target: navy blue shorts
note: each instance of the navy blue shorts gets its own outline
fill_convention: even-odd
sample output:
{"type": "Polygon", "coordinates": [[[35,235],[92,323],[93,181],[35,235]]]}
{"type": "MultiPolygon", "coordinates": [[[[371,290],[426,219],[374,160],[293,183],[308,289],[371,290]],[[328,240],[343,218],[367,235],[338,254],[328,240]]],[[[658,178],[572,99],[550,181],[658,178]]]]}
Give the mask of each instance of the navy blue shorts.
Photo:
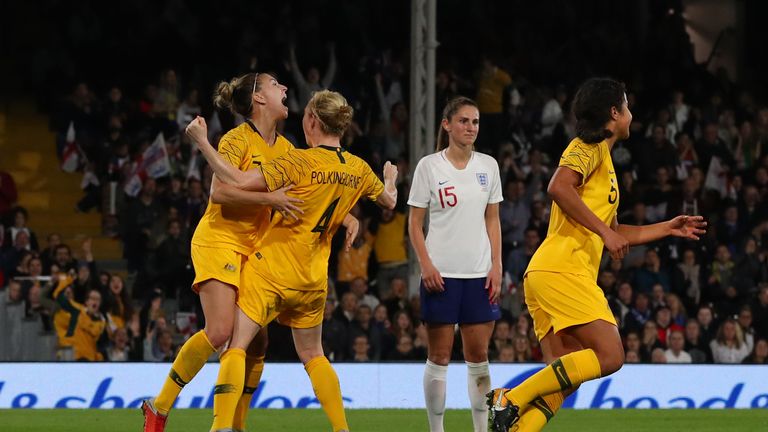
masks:
{"type": "Polygon", "coordinates": [[[489,291],[485,289],[486,278],[465,279],[449,278],[443,278],[445,286],[444,292],[430,293],[426,290],[422,281],[420,285],[421,303],[421,319],[428,323],[463,324],[488,322],[498,320],[501,316],[499,304],[491,304],[489,298],[489,291]]]}

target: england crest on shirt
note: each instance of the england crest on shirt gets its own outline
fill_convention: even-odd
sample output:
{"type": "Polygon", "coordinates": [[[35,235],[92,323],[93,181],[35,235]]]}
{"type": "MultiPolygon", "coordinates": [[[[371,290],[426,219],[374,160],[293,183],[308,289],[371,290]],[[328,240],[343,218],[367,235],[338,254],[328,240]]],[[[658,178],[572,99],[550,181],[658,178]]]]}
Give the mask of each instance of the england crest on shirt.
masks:
{"type": "Polygon", "coordinates": [[[487,173],[476,173],[477,180],[480,185],[483,189],[483,190],[487,189],[488,185],[488,177],[487,173]]]}

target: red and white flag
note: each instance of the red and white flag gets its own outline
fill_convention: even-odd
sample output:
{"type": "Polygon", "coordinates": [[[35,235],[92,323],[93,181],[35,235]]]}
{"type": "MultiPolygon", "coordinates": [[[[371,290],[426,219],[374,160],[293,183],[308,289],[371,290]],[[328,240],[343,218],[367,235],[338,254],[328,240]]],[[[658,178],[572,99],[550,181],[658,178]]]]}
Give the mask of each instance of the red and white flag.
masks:
{"type": "Polygon", "coordinates": [[[134,167],[130,176],[124,187],[124,192],[131,197],[137,196],[141,190],[143,182],[147,177],[156,178],[162,177],[171,174],[171,168],[167,150],[162,132],[157,135],[155,140],[137,159],[134,163],[134,167]]]}
{"type": "Polygon", "coordinates": [[[66,143],[63,151],[61,163],[61,169],[66,172],[71,173],[77,171],[80,163],[80,149],[76,142],[76,138],[74,124],[71,120],[66,136],[66,143]]]}

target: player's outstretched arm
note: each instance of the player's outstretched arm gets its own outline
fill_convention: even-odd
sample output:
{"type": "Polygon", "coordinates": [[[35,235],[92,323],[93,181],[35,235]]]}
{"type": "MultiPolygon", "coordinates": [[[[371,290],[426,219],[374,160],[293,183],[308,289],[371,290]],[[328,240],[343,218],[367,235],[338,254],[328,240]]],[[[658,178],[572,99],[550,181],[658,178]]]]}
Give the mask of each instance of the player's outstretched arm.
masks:
{"type": "Polygon", "coordinates": [[[396,185],[398,173],[397,166],[392,165],[389,161],[385,163],[383,170],[384,184],[384,189],[375,202],[381,207],[393,210],[397,202],[397,189],[396,185]]]}
{"type": "Polygon", "coordinates": [[[577,186],[581,184],[581,174],[567,167],[560,166],[555,172],[547,188],[547,193],[567,215],[583,226],[601,237],[612,258],[621,260],[629,250],[629,242],[618,233],[612,229],[596,216],[594,212],[586,205],[577,192],[577,186]]]}
{"type": "Polygon", "coordinates": [[[243,206],[258,205],[269,206],[278,211],[295,219],[304,213],[298,205],[304,202],[300,199],[285,194],[294,186],[288,186],[277,190],[273,192],[260,192],[246,191],[227,184],[220,181],[214,176],[211,186],[211,201],[216,204],[231,206],[243,206]]]}
{"type": "Polygon", "coordinates": [[[346,230],[345,241],[345,251],[349,251],[353,244],[359,233],[360,224],[359,220],[350,214],[347,214],[344,219],[342,223],[346,230]]]}
{"type": "Polygon", "coordinates": [[[702,216],[693,216],[681,215],[667,221],[649,225],[638,226],[618,224],[616,231],[629,241],[631,245],[637,245],[652,242],[668,236],[672,236],[684,238],[692,240],[699,240],[699,236],[705,234],[707,223],[702,216]]]}
{"type": "Polygon", "coordinates": [[[218,178],[223,182],[244,190],[267,191],[267,185],[260,170],[241,171],[228,163],[220,156],[209,142],[207,138],[207,127],[204,118],[198,116],[186,127],[186,133],[195,144],[205,158],[218,178]]]}

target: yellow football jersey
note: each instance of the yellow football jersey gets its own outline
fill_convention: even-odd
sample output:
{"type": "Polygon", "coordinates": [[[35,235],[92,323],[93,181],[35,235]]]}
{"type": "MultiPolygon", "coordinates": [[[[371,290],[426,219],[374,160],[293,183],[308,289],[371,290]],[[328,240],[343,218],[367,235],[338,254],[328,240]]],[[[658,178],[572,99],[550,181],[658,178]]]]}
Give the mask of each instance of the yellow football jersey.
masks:
{"type": "MultiPolygon", "coordinates": [[[[249,206],[237,207],[214,204],[209,200],[208,206],[193,235],[192,243],[201,246],[229,248],[245,255],[252,253],[260,235],[261,235],[269,222],[270,207],[249,206]]],[[[242,171],[253,169],[287,153],[293,146],[285,137],[278,135],[275,144],[270,146],[263,138],[252,122],[246,121],[228,132],[221,138],[217,152],[231,164],[242,171]]]]}
{"type": "Polygon", "coordinates": [[[345,217],[361,196],[374,201],[383,191],[384,186],[366,162],[340,148],[321,146],[305,150],[292,150],[286,155],[261,166],[269,190],[275,190],[290,184],[295,185],[289,194],[304,201],[301,207],[304,213],[297,222],[278,213],[273,211],[268,229],[260,241],[256,254],[255,269],[261,276],[282,286],[298,290],[321,290],[327,287],[328,260],[330,253],[332,237],[345,217]]]}
{"type": "MultiPolygon", "coordinates": [[[[557,204],[553,201],[547,236],[530,261],[526,272],[539,270],[586,275],[596,281],[604,244],[600,237],[565,214],[557,204]]],[[[605,141],[595,144],[587,144],[576,138],[571,142],[562,155],[559,166],[566,167],[582,174],[582,183],[577,189],[579,195],[590,210],[609,227],[616,215],[619,202],[618,184],[608,145],[605,141]]]]}

